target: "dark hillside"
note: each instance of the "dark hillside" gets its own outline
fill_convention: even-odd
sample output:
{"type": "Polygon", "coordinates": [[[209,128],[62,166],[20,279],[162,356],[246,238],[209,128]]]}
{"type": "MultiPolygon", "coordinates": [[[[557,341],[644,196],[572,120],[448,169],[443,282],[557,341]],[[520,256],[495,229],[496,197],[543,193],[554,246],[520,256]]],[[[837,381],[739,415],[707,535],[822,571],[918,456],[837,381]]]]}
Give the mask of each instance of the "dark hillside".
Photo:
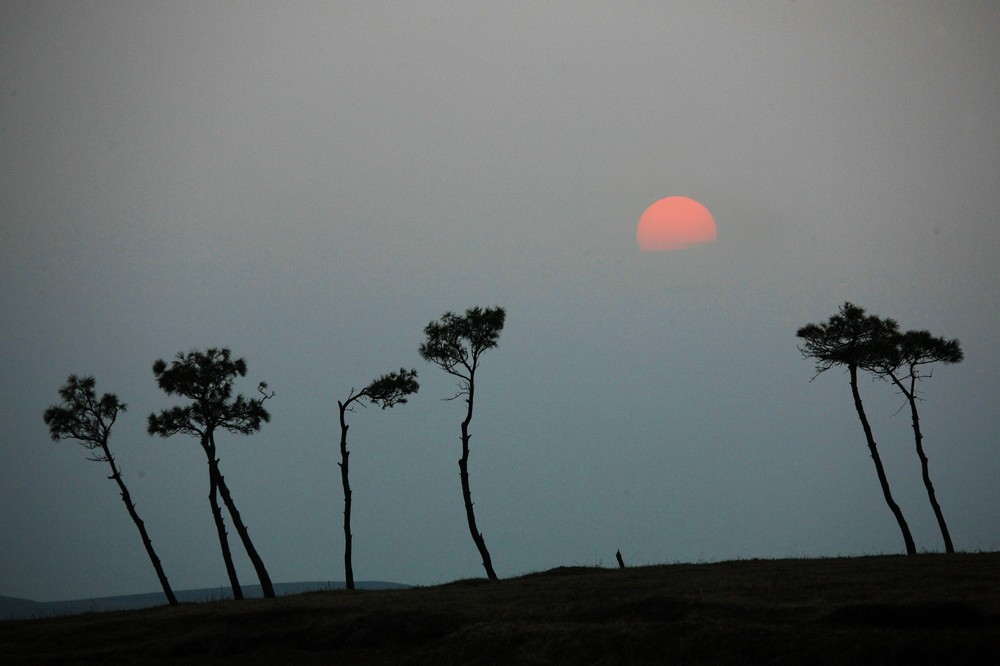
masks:
{"type": "Polygon", "coordinates": [[[165,663],[179,660],[203,663],[343,663],[476,664],[521,663],[611,664],[624,663],[996,663],[1000,656],[1000,553],[864,557],[858,558],[736,561],[711,564],[682,564],[623,569],[563,568],[496,582],[474,579],[434,587],[399,590],[318,592],[267,600],[228,601],[114,613],[0,623],[0,651],[6,662],[63,663],[69,661],[165,663]]]}

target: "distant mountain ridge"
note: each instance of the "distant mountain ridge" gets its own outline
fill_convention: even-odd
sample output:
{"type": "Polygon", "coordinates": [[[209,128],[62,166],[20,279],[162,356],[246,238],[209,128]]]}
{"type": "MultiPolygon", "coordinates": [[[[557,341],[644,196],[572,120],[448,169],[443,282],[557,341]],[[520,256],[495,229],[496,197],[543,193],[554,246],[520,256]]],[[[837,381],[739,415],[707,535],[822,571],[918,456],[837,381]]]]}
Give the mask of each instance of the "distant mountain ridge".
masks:
{"type": "MultiPolygon", "coordinates": [[[[165,596],[161,591],[141,594],[92,598],[64,601],[42,602],[19,598],[0,596],[0,620],[33,619],[86,613],[136,609],[168,605],[165,596]]],[[[175,595],[180,603],[200,603],[232,598],[232,590],[226,586],[175,591],[175,595]]],[[[276,595],[282,596],[313,591],[345,589],[344,581],[312,581],[310,582],[274,583],[276,595]]],[[[413,586],[404,584],[381,581],[360,581],[355,584],[358,589],[405,589],[413,586]]],[[[263,597],[261,587],[257,585],[247,585],[242,588],[246,598],[263,597]]]]}

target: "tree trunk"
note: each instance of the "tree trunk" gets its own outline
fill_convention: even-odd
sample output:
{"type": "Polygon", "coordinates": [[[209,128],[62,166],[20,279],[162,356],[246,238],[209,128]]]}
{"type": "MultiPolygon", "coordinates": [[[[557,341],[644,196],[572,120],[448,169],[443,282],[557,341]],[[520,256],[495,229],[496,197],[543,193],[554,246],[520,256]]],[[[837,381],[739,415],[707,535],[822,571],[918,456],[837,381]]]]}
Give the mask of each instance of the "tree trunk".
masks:
{"type": "Polygon", "coordinates": [[[916,548],[908,526],[898,505],[893,500],[889,486],[868,419],[864,411],[857,383],[857,369],[856,365],[849,365],[850,383],[855,406],[861,421],[871,455],[875,465],[885,500],[896,519],[903,535],[907,554],[911,555],[916,554],[916,548]]]}
{"type": "MultiPolygon", "coordinates": [[[[241,518],[218,466],[218,460],[213,454],[212,458],[215,476],[219,491],[234,523],[235,528],[254,567],[259,579],[264,598],[274,598],[275,594],[272,583],[264,565],[250,538],[248,531],[241,518]]],[[[214,438],[209,435],[212,440],[212,452],[215,452],[214,438]]]]}
{"type": "Polygon", "coordinates": [[[213,516],[216,526],[225,565],[235,600],[240,600],[244,598],[232,558],[223,516],[217,500],[217,489],[216,474],[212,461],[215,457],[209,454],[210,476],[210,491],[209,498],[213,516]]]}
{"type": "Polygon", "coordinates": [[[346,589],[355,589],[352,561],[352,538],[350,525],[351,519],[352,494],[349,482],[349,453],[347,449],[347,434],[349,426],[346,424],[345,417],[346,404],[338,402],[340,413],[341,436],[340,449],[342,459],[340,463],[342,481],[344,496],[344,520],[343,524],[345,540],[344,563],[345,567],[345,583],[346,589]]]}
{"type": "Polygon", "coordinates": [[[478,530],[474,513],[468,474],[469,442],[470,438],[468,427],[472,419],[473,411],[474,384],[470,376],[467,400],[468,408],[466,417],[461,426],[462,450],[462,457],[459,462],[461,482],[468,523],[472,537],[482,558],[483,565],[490,580],[497,580],[498,578],[493,568],[492,561],[483,536],[478,530]]]}
{"type": "Polygon", "coordinates": [[[170,586],[159,559],[155,552],[151,541],[145,528],[144,523],[138,515],[129,493],[106,443],[102,444],[106,457],[113,473],[109,478],[116,482],[120,490],[121,497],[127,508],[128,512],[140,533],[143,544],[153,566],[169,605],[176,606],[178,602],[170,586]]]}
{"type": "Polygon", "coordinates": [[[929,462],[922,445],[922,435],[919,423],[919,418],[913,385],[908,392],[894,375],[893,379],[906,397],[910,406],[912,427],[914,434],[916,450],[921,463],[923,480],[942,535],[947,554],[954,553],[954,547],[940,506],[936,499],[935,491],[929,475],[929,462]]]}

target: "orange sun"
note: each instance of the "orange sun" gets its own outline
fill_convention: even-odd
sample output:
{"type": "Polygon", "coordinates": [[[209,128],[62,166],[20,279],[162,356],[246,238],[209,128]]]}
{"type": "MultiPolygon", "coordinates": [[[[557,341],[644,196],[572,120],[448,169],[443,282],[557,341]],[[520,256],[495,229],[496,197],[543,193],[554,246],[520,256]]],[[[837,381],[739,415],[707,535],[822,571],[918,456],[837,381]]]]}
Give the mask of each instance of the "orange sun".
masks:
{"type": "Polygon", "coordinates": [[[659,200],[648,207],[639,220],[636,235],[640,250],[648,250],[657,251],[678,249],[694,245],[713,242],[717,239],[716,223],[707,208],[695,200],[681,196],[672,196],[659,200]]]}

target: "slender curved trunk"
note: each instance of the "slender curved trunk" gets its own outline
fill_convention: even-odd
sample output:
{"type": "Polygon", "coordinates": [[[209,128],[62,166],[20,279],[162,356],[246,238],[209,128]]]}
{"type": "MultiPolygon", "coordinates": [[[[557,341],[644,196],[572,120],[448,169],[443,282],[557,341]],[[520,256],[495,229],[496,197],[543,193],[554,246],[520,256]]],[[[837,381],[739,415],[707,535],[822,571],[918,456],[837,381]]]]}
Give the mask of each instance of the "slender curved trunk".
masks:
{"type": "Polygon", "coordinates": [[[343,524],[345,540],[344,562],[345,570],[345,583],[346,589],[355,589],[352,561],[352,538],[350,525],[351,521],[352,494],[349,481],[349,452],[347,448],[347,434],[349,426],[345,423],[345,415],[346,405],[338,401],[340,412],[341,437],[340,442],[341,462],[337,464],[340,466],[344,496],[344,520],[343,524]]]}
{"type": "MultiPolygon", "coordinates": [[[[236,530],[252,563],[260,581],[264,598],[274,598],[275,594],[272,583],[264,565],[250,538],[248,531],[242,520],[218,466],[218,460],[213,454],[211,464],[214,468],[218,489],[233,521],[236,530]]],[[[214,455],[215,448],[213,435],[209,434],[212,451],[214,455]]]]}
{"type": "Polygon", "coordinates": [[[116,482],[120,490],[121,497],[127,508],[128,512],[140,533],[143,544],[153,566],[169,605],[176,606],[178,602],[170,586],[159,559],[155,552],[151,541],[145,528],[144,523],[138,515],[128,490],[115,463],[114,459],[106,443],[101,445],[113,473],[109,478],[116,482]]]}
{"type": "Polygon", "coordinates": [[[473,413],[474,384],[470,376],[467,400],[468,409],[466,417],[461,424],[462,457],[459,462],[461,482],[468,523],[472,537],[482,558],[484,568],[490,580],[497,580],[498,577],[494,570],[489,552],[482,534],[478,530],[474,513],[469,482],[468,464],[470,435],[467,428],[471,422],[473,413]]]}
{"type": "Polygon", "coordinates": [[[210,491],[209,496],[210,504],[219,539],[225,565],[235,600],[242,600],[244,597],[233,561],[223,517],[217,498],[217,473],[213,461],[215,456],[209,453],[210,479],[210,491]]]}
{"type": "Polygon", "coordinates": [[[893,381],[906,397],[909,403],[911,414],[911,424],[913,430],[916,450],[921,463],[923,480],[942,535],[947,554],[954,553],[954,546],[940,506],[937,500],[934,488],[929,475],[929,462],[922,445],[922,434],[919,423],[919,416],[916,404],[915,394],[913,385],[908,391],[896,377],[892,376],[893,381]]]}
{"type": "Polygon", "coordinates": [[[881,460],[877,450],[877,446],[874,440],[871,428],[864,410],[857,384],[857,366],[849,365],[850,383],[855,406],[864,431],[873,461],[875,465],[885,500],[896,519],[903,535],[907,554],[912,555],[916,554],[916,549],[911,533],[900,509],[893,499],[881,460]]]}

